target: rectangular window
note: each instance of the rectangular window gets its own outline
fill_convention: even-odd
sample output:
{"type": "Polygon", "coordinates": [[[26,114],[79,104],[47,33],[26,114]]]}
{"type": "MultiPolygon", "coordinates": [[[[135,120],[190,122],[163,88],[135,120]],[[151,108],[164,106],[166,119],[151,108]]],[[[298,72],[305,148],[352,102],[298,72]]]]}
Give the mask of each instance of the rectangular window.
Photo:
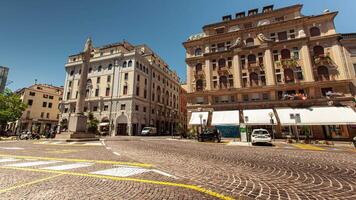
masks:
{"type": "Polygon", "coordinates": [[[41,118],[44,118],[44,112],[41,112],[41,118]]]}
{"type": "Polygon", "coordinates": [[[127,95],[128,91],[128,87],[126,86],[124,86],[123,89],[123,94],[126,95],[127,95]]]}
{"type": "Polygon", "coordinates": [[[43,102],[43,107],[47,107],[47,102],[43,102]]]}
{"type": "Polygon", "coordinates": [[[269,94],[267,93],[263,93],[262,96],[263,100],[268,100],[269,98],[269,94]]]}
{"type": "Polygon", "coordinates": [[[278,35],[278,40],[281,41],[289,39],[287,37],[287,32],[285,31],[283,32],[279,32],[278,35]]]}
{"type": "Polygon", "coordinates": [[[146,113],[146,107],[143,107],[143,112],[146,113]]]}
{"type": "Polygon", "coordinates": [[[53,96],[49,96],[49,99],[53,99],[54,97],[53,96]]]}
{"type": "Polygon", "coordinates": [[[145,77],[145,85],[147,85],[147,79],[145,77]]]}
{"type": "Polygon", "coordinates": [[[120,109],[121,110],[125,110],[126,106],[125,104],[121,104],[120,109]]]}
{"type": "Polygon", "coordinates": [[[48,98],[48,95],[47,94],[43,94],[43,98],[48,98]]]}
{"type": "Polygon", "coordinates": [[[147,90],[145,88],[144,93],[144,98],[147,98],[147,90]]]}
{"type": "Polygon", "coordinates": [[[232,66],[232,57],[228,57],[227,61],[228,63],[228,67],[231,68],[232,66]]]}
{"type": "Polygon", "coordinates": [[[108,96],[110,95],[110,88],[106,88],[106,90],[105,95],[108,96]]]}
{"type": "Polygon", "coordinates": [[[355,73],[355,77],[356,75],[356,62],[355,64],[353,64],[354,71],[355,73]]]}
{"type": "Polygon", "coordinates": [[[273,57],[274,61],[278,61],[279,59],[279,55],[277,50],[274,50],[273,53],[273,57]]]}
{"type": "Polygon", "coordinates": [[[78,91],[76,91],[76,97],[74,98],[78,98],[78,91]]]}
{"type": "Polygon", "coordinates": [[[270,38],[272,41],[276,41],[276,34],[274,33],[270,33],[270,38]]]}
{"type": "Polygon", "coordinates": [[[107,77],[107,82],[111,82],[111,76],[109,74],[107,77]]]}
{"type": "Polygon", "coordinates": [[[244,102],[249,101],[249,97],[248,94],[244,94],[243,97],[243,101],[246,101],[244,102]]]}
{"type": "Polygon", "coordinates": [[[213,81],[213,87],[216,88],[217,88],[217,81],[213,81]]]}
{"type": "Polygon", "coordinates": [[[47,120],[49,118],[50,114],[51,113],[47,113],[46,116],[47,120]]]}
{"type": "Polygon", "coordinates": [[[128,73],[125,73],[124,76],[124,80],[128,80],[128,73]]]}
{"type": "Polygon", "coordinates": [[[52,102],[48,103],[48,108],[52,108],[52,103],[50,103],[52,102]]]}
{"type": "Polygon", "coordinates": [[[29,95],[31,96],[35,96],[35,92],[30,92],[29,95]]]}
{"type": "Polygon", "coordinates": [[[100,83],[100,77],[97,77],[97,83],[100,83]]]}
{"type": "Polygon", "coordinates": [[[137,82],[140,82],[140,75],[137,75],[137,82]]]}
{"type": "Polygon", "coordinates": [[[98,109],[97,105],[96,107],[95,105],[93,108],[93,111],[97,111],[98,109]]]}
{"type": "Polygon", "coordinates": [[[135,110],[138,111],[139,111],[139,106],[137,105],[135,105],[135,110]]]}
{"type": "Polygon", "coordinates": [[[28,105],[31,106],[33,105],[33,100],[31,99],[28,100],[28,105]]]}
{"type": "Polygon", "coordinates": [[[104,105],[104,111],[108,111],[108,105],[104,105]]]}
{"type": "Polygon", "coordinates": [[[303,74],[302,68],[300,67],[296,67],[295,73],[296,75],[296,79],[299,80],[303,80],[304,79],[303,74]]]}
{"type": "Polygon", "coordinates": [[[99,95],[99,89],[96,89],[95,92],[95,96],[98,97],[99,95]]]}
{"type": "Polygon", "coordinates": [[[136,96],[139,96],[140,94],[140,88],[138,87],[136,87],[136,96]]]}

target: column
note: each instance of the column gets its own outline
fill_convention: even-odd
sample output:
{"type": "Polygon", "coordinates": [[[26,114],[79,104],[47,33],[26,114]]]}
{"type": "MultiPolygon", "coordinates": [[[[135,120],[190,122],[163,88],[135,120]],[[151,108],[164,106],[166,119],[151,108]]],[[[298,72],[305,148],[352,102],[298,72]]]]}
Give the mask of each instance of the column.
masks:
{"type": "Polygon", "coordinates": [[[205,74],[205,79],[206,85],[205,90],[209,90],[207,91],[211,90],[211,76],[212,68],[211,63],[209,59],[206,59],[205,62],[205,66],[204,70],[205,74]]]}
{"type": "Polygon", "coordinates": [[[305,81],[308,82],[312,82],[314,81],[313,72],[313,66],[309,50],[309,46],[308,48],[307,44],[303,44],[300,51],[301,53],[301,59],[303,60],[303,64],[302,68],[305,76],[305,81]]]}
{"type": "Polygon", "coordinates": [[[192,92],[193,88],[192,89],[193,81],[192,83],[193,79],[192,77],[193,75],[193,71],[191,65],[187,64],[187,85],[188,89],[187,87],[188,91],[186,92],[190,93],[188,92],[192,92]]]}
{"type": "Polygon", "coordinates": [[[237,54],[233,56],[233,76],[234,84],[235,88],[239,88],[243,87],[241,85],[241,71],[240,56],[237,54]]]}
{"type": "Polygon", "coordinates": [[[268,86],[277,84],[276,83],[275,76],[275,70],[273,61],[272,56],[271,50],[270,49],[266,49],[264,55],[264,62],[266,78],[266,83],[268,86]]]}
{"type": "Polygon", "coordinates": [[[342,50],[339,44],[334,44],[332,47],[332,60],[335,62],[336,66],[337,67],[340,74],[339,75],[340,79],[350,79],[350,74],[348,69],[346,65],[345,59],[344,55],[342,54],[342,50]]]}

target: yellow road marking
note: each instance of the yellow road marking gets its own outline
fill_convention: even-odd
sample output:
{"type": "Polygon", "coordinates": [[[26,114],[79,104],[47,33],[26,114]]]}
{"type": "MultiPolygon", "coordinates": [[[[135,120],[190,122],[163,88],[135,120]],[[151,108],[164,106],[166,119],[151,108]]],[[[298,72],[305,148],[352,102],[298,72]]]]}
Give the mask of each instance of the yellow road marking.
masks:
{"type": "Polygon", "coordinates": [[[3,193],[13,190],[18,188],[23,187],[34,184],[45,181],[51,179],[55,178],[59,176],[61,176],[64,174],[56,174],[56,175],[48,177],[41,179],[40,179],[26,183],[18,185],[13,186],[8,188],[2,189],[0,189],[0,194],[3,193]]]}
{"type": "Polygon", "coordinates": [[[233,198],[215,192],[195,185],[193,185],[178,183],[162,181],[149,180],[145,179],[131,178],[125,178],[121,177],[109,176],[93,174],[89,174],[73,172],[61,171],[52,170],[38,169],[30,168],[8,167],[0,167],[0,168],[7,169],[20,170],[25,171],[38,172],[55,173],[61,175],[69,175],[85,177],[90,177],[94,178],[107,179],[117,181],[129,181],[145,183],[160,185],[178,187],[194,190],[203,193],[207,194],[211,196],[219,198],[225,200],[233,200],[233,198]]]}
{"type": "Polygon", "coordinates": [[[291,144],[294,146],[301,149],[308,150],[317,150],[321,151],[326,149],[319,147],[308,144],[291,144]]]}
{"type": "Polygon", "coordinates": [[[150,164],[141,163],[129,162],[112,161],[104,160],[93,160],[81,159],[63,158],[42,157],[26,156],[15,155],[5,154],[0,154],[0,157],[9,157],[25,159],[29,159],[48,160],[64,161],[73,162],[91,162],[101,164],[123,165],[136,166],[147,168],[151,168],[153,166],[150,164]]]}

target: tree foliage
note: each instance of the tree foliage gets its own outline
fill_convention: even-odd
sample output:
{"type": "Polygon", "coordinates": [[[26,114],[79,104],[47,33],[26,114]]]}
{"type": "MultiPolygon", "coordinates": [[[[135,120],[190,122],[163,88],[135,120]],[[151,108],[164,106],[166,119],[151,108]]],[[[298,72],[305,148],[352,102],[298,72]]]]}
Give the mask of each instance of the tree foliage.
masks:
{"type": "Polygon", "coordinates": [[[88,115],[88,119],[87,126],[88,132],[92,133],[96,133],[98,132],[98,128],[99,120],[98,120],[94,117],[93,113],[90,112],[88,115]]]}
{"type": "Polygon", "coordinates": [[[23,112],[27,107],[27,105],[23,103],[22,102],[19,95],[16,94],[12,92],[8,89],[7,89],[2,93],[0,95],[0,126],[3,127],[9,122],[15,122],[21,116],[23,112]]]}

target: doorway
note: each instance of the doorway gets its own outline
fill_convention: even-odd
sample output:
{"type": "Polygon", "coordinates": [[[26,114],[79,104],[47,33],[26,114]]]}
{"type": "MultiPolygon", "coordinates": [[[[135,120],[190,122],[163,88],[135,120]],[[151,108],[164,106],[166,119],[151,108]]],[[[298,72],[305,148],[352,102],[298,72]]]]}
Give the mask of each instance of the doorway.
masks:
{"type": "Polygon", "coordinates": [[[125,123],[118,123],[117,126],[117,131],[116,135],[127,135],[127,124],[125,123]]]}

